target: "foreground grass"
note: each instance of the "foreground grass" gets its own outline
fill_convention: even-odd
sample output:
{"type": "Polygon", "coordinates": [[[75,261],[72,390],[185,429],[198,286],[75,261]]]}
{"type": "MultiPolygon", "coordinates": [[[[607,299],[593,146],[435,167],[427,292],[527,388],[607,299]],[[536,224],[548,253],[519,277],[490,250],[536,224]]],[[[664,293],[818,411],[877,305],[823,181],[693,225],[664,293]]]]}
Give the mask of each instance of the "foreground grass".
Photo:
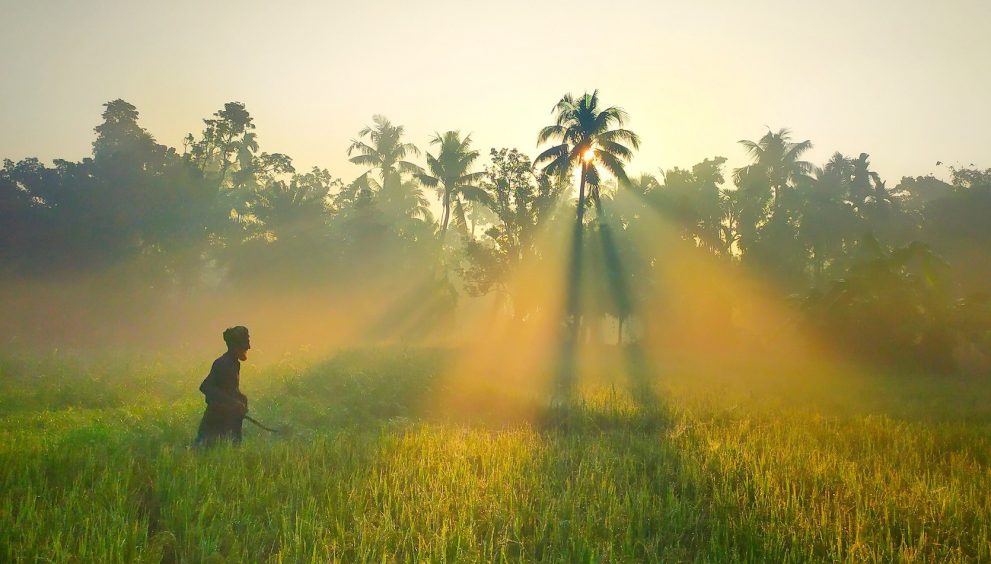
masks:
{"type": "Polygon", "coordinates": [[[669,369],[652,383],[652,399],[631,394],[616,362],[587,377],[572,402],[543,404],[539,417],[493,427],[431,418],[424,400],[441,393],[446,354],[436,351],[375,350],[345,354],[325,363],[299,367],[284,362],[253,373],[246,365],[243,388],[253,394],[252,413],[271,422],[292,421],[294,432],[286,438],[263,436],[249,428],[245,446],[198,451],[188,448],[201,410],[196,367],[171,369],[156,359],[107,358],[88,360],[7,355],[0,363],[0,561],[163,561],[546,560],[555,561],[714,560],[789,561],[990,560],[991,416],[980,398],[988,386],[943,378],[875,379],[845,393],[830,386],[769,394],[752,383],[688,379],[669,369]]]}

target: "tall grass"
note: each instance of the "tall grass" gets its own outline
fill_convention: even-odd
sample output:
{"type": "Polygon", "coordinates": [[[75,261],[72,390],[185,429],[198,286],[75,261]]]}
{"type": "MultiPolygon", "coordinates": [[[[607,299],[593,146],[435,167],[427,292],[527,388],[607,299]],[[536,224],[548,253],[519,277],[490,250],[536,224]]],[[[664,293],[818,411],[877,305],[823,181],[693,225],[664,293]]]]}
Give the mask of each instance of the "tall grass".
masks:
{"type": "Polygon", "coordinates": [[[280,438],[249,428],[243,447],[189,448],[203,404],[195,389],[203,372],[197,364],[174,365],[156,358],[6,355],[0,363],[0,561],[266,561],[285,562],[425,559],[433,561],[519,560],[574,561],[711,560],[788,561],[954,561],[991,560],[991,471],[991,415],[977,397],[988,392],[987,384],[944,379],[876,377],[846,391],[826,382],[798,387],[692,377],[672,364],[653,377],[650,401],[632,392],[617,363],[606,361],[585,378],[574,401],[565,405],[546,403],[540,418],[493,427],[432,417],[423,399],[439,395],[447,352],[377,349],[344,353],[326,362],[297,367],[285,361],[259,370],[245,364],[242,387],[252,398],[252,413],[270,423],[292,423],[293,433],[280,438]]]}

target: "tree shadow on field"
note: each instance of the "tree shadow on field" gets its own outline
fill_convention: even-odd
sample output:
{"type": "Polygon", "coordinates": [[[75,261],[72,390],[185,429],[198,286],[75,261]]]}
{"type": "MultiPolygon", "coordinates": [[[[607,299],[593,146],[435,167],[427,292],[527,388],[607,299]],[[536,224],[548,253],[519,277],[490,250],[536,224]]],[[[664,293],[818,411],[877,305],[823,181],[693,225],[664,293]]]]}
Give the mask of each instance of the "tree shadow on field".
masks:
{"type": "Polygon", "coordinates": [[[555,403],[571,401],[575,392],[575,382],[578,361],[577,357],[578,343],[581,327],[582,311],[581,296],[583,288],[583,268],[584,242],[583,229],[579,223],[573,227],[567,264],[565,300],[565,316],[558,344],[557,358],[551,392],[555,403]]]}
{"type": "MultiPolygon", "coordinates": [[[[698,544],[711,526],[689,483],[680,478],[683,463],[676,445],[666,440],[674,421],[669,410],[650,384],[656,375],[642,350],[616,350],[626,361],[621,370],[630,393],[600,402],[586,402],[579,397],[567,402],[546,404],[536,420],[503,421],[495,428],[485,420],[414,424],[401,423],[380,428],[375,444],[361,457],[363,468],[345,473],[333,487],[338,502],[348,508],[320,522],[320,528],[302,549],[279,555],[290,558],[314,547],[335,547],[329,557],[346,560],[433,559],[616,560],[685,560],[700,552],[698,544]]],[[[374,387],[346,393],[350,401],[375,392],[374,387]]],[[[364,423],[354,430],[358,436],[369,436],[364,423]]],[[[370,413],[380,423],[386,412],[370,413]]]]}
{"type": "MultiPolygon", "coordinates": [[[[564,398],[557,397],[545,408],[535,422],[537,429],[549,431],[586,430],[628,430],[638,432],[664,432],[672,423],[672,415],[653,384],[660,376],[639,343],[608,350],[604,364],[606,371],[612,366],[611,360],[618,354],[621,361],[619,370],[625,381],[625,391],[633,405],[624,404],[615,387],[616,381],[611,381],[612,394],[596,404],[591,403],[580,395],[576,381],[571,395],[564,398]]],[[[578,365],[577,354],[568,356],[572,366],[575,370],[578,365]]]]}
{"type": "MultiPolygon", "coordinates": [[[[534,424],[543,439],[536,470],[543,479],[538,487],[546,506],[539,508],[532,521],[524,520],[524,538],[531,539],[519,556],[531,559],[661,561],[694,559],[704,551],[710,532],[720,525],[711,521],[698,484],[699,469],[692,468],[677,444],[669,439],[677,422],[674,414],[654,385],[661,374],[639,343],[619,344],[606,357],[606,370],[621,367],[629,397],[614,392],[599,401],[582,398],[578,380],[583,361],[590,361],[593,355],[580,355],[579,339],[584,281],[582,228],[576,225],[569,258],[566,296],[567,318],[554,369],[552,400],[534,424]]],[[[614,311],[628,314],[637,308],[629,283],[628,273],[617,250],[610,224],[602,221],[597,232],[605,273],[607,294],[614,311]]],[[[601,202],[595,199],[599,217],[603,217],[601,202]]]]}
{"type": "Polygon", "coordinates": [[[634,345],[615,349],[614,354],[620,356],[627,395],[612,393],[602,401],[589,401],[576,395],[569,402],[550,404],[535,425],[543,441],[534,465],[541,479],[531,494],[538,497],[543,505],[521,522],[527,540],[518,555],[527,559],[577,561],[615,560],[622,561],[686,561],[704,554],[710,531],[720,526],[711,520],[697,482],[698,469],[686,470],[689,465],[677,443],[669,440],[677,424],[674,412],[652,384],[660,375],[640,346],[634,345]]]}

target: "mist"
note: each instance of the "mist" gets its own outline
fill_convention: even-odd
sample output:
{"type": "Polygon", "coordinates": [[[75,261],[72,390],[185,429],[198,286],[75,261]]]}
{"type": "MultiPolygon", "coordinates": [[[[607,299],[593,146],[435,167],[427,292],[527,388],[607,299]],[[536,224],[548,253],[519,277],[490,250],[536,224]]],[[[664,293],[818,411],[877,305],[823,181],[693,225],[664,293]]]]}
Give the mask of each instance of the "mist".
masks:
{"type": "MultiPolygon", "coordinates": [[[[545,128],[537,158],[519,149],[475,147],[471,135],[455,130],[418,142],[382,115],[352,137],[347,158],[368,171],[345,180],[322,168],[296,171],[291,156],[266,152],[247,107],[235,101],[224,105],[178,148],[160,144],[140,125],[138,108],[120,99],[105,103],[102,120],[94,129],[93,156],[79,161],[6,160],[0,175],[0,265],[4,273],[0,341],[13,346],[124,348],[201,352],[217,347],[219,332],[236,323],[252,327],[262,360],[304,351],[317,356],[342,348],[378,344],[448,347],[486,346],[527,356],[598,344],[646,346],[662,359],[671,351],[701,359],[732,358],[744,351],[771,361],[782,354],[802,357],[810,343],[838,358],[883,365],[902,362],[950,371],[986,365],[989,326],[987,224],[981,220],[991,204],[991,170],[951,167],[949,182],[928,175],[887,181],[871,167],[869,154],[835,155],[820,165],[802,159],[814,144],[783,128],[726,147],[751,159],[745,167],[730,169],[721,155],[694,165],[629,178],[621,167],[641,138],[621,125],[622,109],[615,115],[617,131],[589,135],[590,161],[566,156],[576,146],[552,145],[554,129],[545,128]]],[[[602,111],[597,92],[563,99],[579,111],[602,111]]]]}
{"type": "Polygon", "coordinates": [[[188,5],[14,6],[11,21],[52,21],[43,32],[15,25],[0,40],[20,45],[0,122],[0,153],[14,153],[0,166],[0,560],[91,561],[991,561],[991,404],[991,163],[980,162],[987,80],[971,69],[987,59],[979,2],[944,5],[837,3],[813,7],[616,5],[412,5],[188,5]]]}

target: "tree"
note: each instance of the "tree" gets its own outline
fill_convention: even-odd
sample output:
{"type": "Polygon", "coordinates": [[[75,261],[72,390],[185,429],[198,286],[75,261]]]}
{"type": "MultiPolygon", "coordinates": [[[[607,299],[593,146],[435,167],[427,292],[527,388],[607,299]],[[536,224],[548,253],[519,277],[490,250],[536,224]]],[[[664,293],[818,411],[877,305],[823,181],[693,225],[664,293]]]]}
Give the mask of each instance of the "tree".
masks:
{"type": "Polygon", "coordinates": [[[398,236],[403,237],[421,232],[423,228],[429,228],[432,233],[433,217],[430,207],[430,203],[418,182],[413,178],[395,183],[390,183],[383,187],[377,194],[377,205],[393,227],[393,229],[398,236]]]}
{"type": "Polygon", "coordinates": [[[795,183],[798,178],[812,172],[814,166],[806,161],[799,160],[803,154],[812,148],[812,143],[808,140],[796,143],[791,141],[789,130],[782,128],[776,133],[770,131],[757,141],[743,140],[739,141],[753,159],[751,165],[734,170],[734,179],[739,185],[742,178],[746,176],[753,180],[755,176],[765,181],[772,194],[772,213],[777,212],[781,204],[781,193],[795,183]]]}
{"type": "Polygon", "coordinates": [[[920,211],[931,201],[949,196],[953,191],[953,185],[929,175],[930,176],[903,177],[893,190],[893,194],[900,198],[905,209],[920,211]]]}
{"type": "Polygon", "coordinates": [[[675,220],[681,227],[684,238],[714,254],[729,255],[734,240],[726,218],[725,195],[720,186],[724,181],[722,167],[727,159],[723,157],[715,157],[711,159],[706,159],[687,170],[676,167],[664,172],[664,183],[653,187],[645,198],[659,210],[675,220]]]}
{"type": "MultiPolygon", "coordinates": [[[[3,227],[0,231],[0,273],[6,274],[7,269],[14,270],[15,266],[25,266],[33,255],[41,251],[39,241],[48,229],[49,210],[45,201],[36,194],[38,186],[25,181],[25,176],[42,176],[50,179],[54,176],[36,159],[26,159],[17,163],[5,158],[0,174],[0,223],[3,227]]],[[[41,192],[52,192],[42,187],[41,192]]]]}
{"type": "Polygon", "coordinates": [[[843,254],[846,246],[855,242],[863,233],[865,228],[851,199],[858,199],[862,202],[866,201],[869,187],[858,187],[854,179],[854,163],[837,151],[823,168],[816,167],[812,176],[805,176],[798,179],[796,191],[799,216],[798,223],[798,236],[805,246],[811,262],[813,284],[823,283],[826,268],[843,254]]]}
{"type": "Polygon", "coordinates": [[[600,181],[600,167],[623,183],[629,181],[624,167],[633,154],[633,150],[639,148],[640,139],[634,132],[622,128],[629,117],[623,109],[613,106],[600,109],[597,90],[577,98],[568,93],[554,106],[555,123],[543,128],[538,135],[538,145],[548,142],[559,142],[537,156],[534,164],[550,175],[566,175],[580,166],[579,189],[576,223],[580,227],[583,222],[586,199],[586,184],[596,191],[600,181]]]}
{"type": "Polygon", "coordinates": [[[159,144],[138,123],[139,112],[131,103],[118,99],[105,103],[101,122],[94,128],[93,157],[74,162],[58,159],[50,169],[35,159],[26,159],[18,163],[6,162],[0,180],[0,208],[15,207],[17,216],[3,221],[8,239],[17,241],[17,250],[7,256],[15,257],[23,272],[50,273],[65,269],[95,272],[104,267],[126,264],[131,272],[141,270],[140,283],[150,285],[175,285],[195,279],[203,247],[207,244],[210,224],[214,221],[216,192],[203,181],[202,174],[172,149],[159,144]]]}
{"type": "Polygon", "coordinates": [[[806,270],[806,250],[797,236],[801,213],[801,196],[794,191],[798,182],[812,172],[814,165],[799,158],[812,147],[811,141],[792,142],[787,128],[774,132],[770,131],[757,141],[740,140],[753,160],[751,164],[734,170],[734,182],[737,188],[729,197],[734,209],[732,215],[736,228],[736,239],[743,262],[756,266],[759,271],[798,288],[803,284],[806,270]]]}
{"type": "Polygon", "coordinates": [[[209,119],[203,119],[205,126],[199,141],[194,141],[190,133],[186,139],[188,150],[184,157],[199,169],[204,177],[211,179],[216,189],[218,197],[215,205],[222,211],[225,222],[217,226],[216,231],[228,237],[236,238],[243,235],[241,228],[251,220],[246,216],[252,192],[262,184],[257,181],[258,167],[282,165],[288,157],[277,154],[271,157],[264,155],[262,159],[269,162],[258,164],[255,155],[259,147],[253,119],[242,102],[228,102],[209,119]]]}
{"type": "Polygon", "coordinates": [[[903,245],[918,238],[921,219],[919,211],[908,204],[909,193],[901,188],[889,189],[878,173],[870,169],[869,155],[862,152],[857,159],[849,159],[852,167],[850,182],[849,200],[859,215],[862,223],[879,238],[889,244],[903,245]]]}
{"type": "Polygon", "coordinates": [[[93,150],[94,158],[100,159],[112,156],[119,153],[128,153],[132,155],[137,152],[148,151],[157,148],[154,139],[148,132],[137,124],[139,113],[135,106],[121,99],[117,99],[104,104],[105,110],[102,115],[103,122],[94,128],[97,137],[93,144],[93,150]]]}
{"type": "MultiPolygon", "coordinates": [[[[626,321],[638,309],[637,305],[650,285],[646,280],[653,261],[645,257],[644,251],[636,242],[636,232],[630,219],[622,216],[618,206],[611,205],[615,199],[624,196],[618,189],[594,198],[596,217],[593,229],[600,244],[593,246],[590,258],[593,269],[603,275],[596,278],[599,283],[590,289],[599,297],[589,301],[598,307],[590,313],[609,314],[617,320],[617,343],[623,344],[623,327],[626,321]]],[[[641,175],[640,181],[648,180],[641,175]]]]}
{"type": "Polygon", "coordinates": [[[251,203],[250,209],[267,236],[282,242],[299,242],[311,244],[321,235],[328,215],[328,195],[331,189],[339,184],[327,170],[314,167],[310,172],[303,174],[293,174],[289,181],[271,179],[255,195],[251,203]]]}
{"type": "Polygon", "coordinates": [[[440,235],[441,241],[445,239],[451,212],[452,203],[460,204],[461,198],[477,201],[485,197],[485,193],[477,185],[484,175],[480,172],[471,172],[472,166],[479,156],[479,151],[471,149],[471,135],[462,138],[460,131],[446,131],[443,135],[437,132],[430,142],[431,145],[439,145],[440,149],[436,157],[430,153],[426,153],[427,171],[415,175],[424,186],[437,189],[442,200],[443,212],[440,235]]]}
{"type": "Polygon", "coordinates": [[[906,246],[889,249],[872,236],[867,236],[860,243],[856,251],[857,256],[841,279],[833,281],[824,292],[813,290],[806,299],[805,305],[814,324],[822,330],[824,336],[872,360],[887,361],[896,359],[911,366],[922,365],[943,370],[950,366],[953,343],[953,306],[949,293],[949,266],[924,243],[914,242],[906,246]]]}
{"type": "Polygon", "coordinates": [[[620,183],[618,195],[622,194],[626,201],[626,213],[623,217],[623,222],[632,222],[643,218],[649,209],[653,207],[653,192],[662,185],[654,174],[643,173],[638,176],[630,179],[625,183],[620,183]]]}
{"type": "Polygon", "coordinates": [[[364,241],[382,247],[406,246],[419,240],[424,230],[431,227],[432,221],[428,203],[414,176],[423,172],[419,166],[405,159],[411,156],[419,156],[420,152],[415,145],[403,141],[404,127],[393,124],[382,115],[374,115],[372,126],[366,127],[360,131],[357,139],[352,139],[348,152],[350,162],[368,167],[369,171],[359,177],[334,198],[339,207],[341,216],[347,218],[346,222],[367,235],[362,236],[364,241]],[[371,233],[380,222],[391,234],[386,238],[384,233],[372,238],[371,233]],[[378,180],[371,174],[378,170],[378,180]],[[415,178],[404,179],[403,175],[410,175],[415,178]],[[389,237],[397,239],[390,242],[389,237]]]}
{"type": "MultiPolygon", "coordinates": [[[[849,178],[848,195],[850,201],[857,210],[862,210],[871,203],[872,199],[876,195],[872,181],[879,180],[874,172],[870,170],[869,154],[861,153],[857,159],[844,159],[843,174],[849,178]]],[[[827,165],[828,166],[833,163],[840,154],[838,151],[827,165]]]]}
{"type": "Polygon", "coordinates": [[[991,255],[988,251],[991,246],[991,223],[987,219],[991,214],[991,169],[952,169],[951,191],[944,196],[932,199],[925,204],[922,211],[923,223],[922,238],[931,244],[934,249],[957,269],[957,279],[963,291],[967,293],[986,291],[988,281],[991,276],[991,255]]]}
{"type": "Polygon", "coordinates": [[[276,281],[280,286],[313,283],[315,273],[327,274],[331,271],[334,248],[331,242],[331,231],[328,224],[331,217],[329,192],[341,184],[326,170],[315,167],[306,173],[296,173],[287,157],[273,168],[259,174],[258,184],[247,201],[247,212],[242,218],[242,238],[228,243],[221,252],[232,279],[244,283],[276,281]]]}
{"type": "Polygon", "coordinates": [[[523,315],[517,296],[507,295],[506,278],[523,260],[539,260],[540,249],[534,244],[538,230],[549,220],[564,188],[563,184],[554,182],[553,178],[543,174],[537,174],[528,156],[515,149],[490,150],[491,164],[486,167],[480,187],[487,196],[477,200],[495,215],[495,223],[484,232],[486,239],[479,241],[469,238],[464,249],[466,264],[461,271],[468,293],[475,296],[484,295],[495,289],[512,299],[517,315],[523,315]]]}
{"type": "MultiPolygon", "coordinates": [[[[231,187],[232,181],[229,174],[235,165],[244,165],[247,160],[246,153],[250,155],[258,150],[257,136],[253,131],[255,127],[253,119],[242,102],[227,102],[222,109],[214,113],[213,119],[204,119],[205,128],[200,141],[192,145],[189,157],[204,173],[215,175],[218,188],[231,187]]],[[[191,139],[191,135],[186,138],[191,139]]]]}
{"type": "Polygon", "coordinates": [[[381,115],[374,115],[373,120],[374,125],[365,127],[360,131],[357,139],[352,139],[348,152],[350,162],[376,170],[380,172],[381,183],[377,184],[369,177],[373,190],[380,190],[390,183],[399,183],[401,174],[416,174],[422,172],[419,166],[405,159],[411,156],[420,156],[420,151],[414,144],[402,142],[405,127],[392,124],[388,119],[381,115]],[[361,139],[367,137],[367,142],[361,139]]]}

